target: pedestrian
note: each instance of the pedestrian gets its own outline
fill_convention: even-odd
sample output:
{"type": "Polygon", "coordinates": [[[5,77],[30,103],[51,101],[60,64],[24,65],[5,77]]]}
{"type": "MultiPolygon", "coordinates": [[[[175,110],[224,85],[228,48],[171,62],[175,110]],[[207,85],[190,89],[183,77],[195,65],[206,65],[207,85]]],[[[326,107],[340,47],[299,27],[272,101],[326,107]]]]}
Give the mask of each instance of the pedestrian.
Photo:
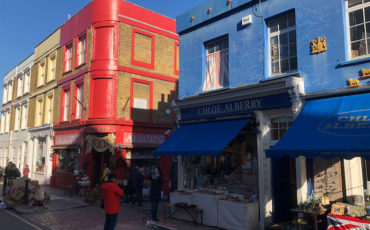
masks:
{"type": "Polygon", "coordinates": [[[101,186],[103,193],[104,207],[105,215],[105,219],[104,230],[113,230],[115,227],[120,209],[119,199],[123,196],[123,192],[116,183],[113,182],[113,179],[117,176],[114,174],[109,174],[108,176],[108,180],[104,183],[101,186]]]}
{"type": "Polygon", "coordinates": [[[9,168],[8,173],[8,179],[15,179],[21,176],[19,169],[18,169],[14,163],[13,162],[9,168]]]}
{"type": "Polygon", "coordinates": [[[133,180],[134,176],[133,169],[129,168],[128,171],[127,186],[126,184],[125,191],[125,203],[128,203],[133,202],[132,193],[133,195],[133,180]]]}
{"type": "Polygon", "coordinates": [[[8,162],[8,164],[5,168],[4,172],[5,172],[4,176],[3,189],[3,196],[5,196],[5,192],[8,182],[8,176],[9,170],[12,164],[12,162],[8,162]]]}
{"type": "Polygon", "coordinates": [[[159,221],[157,217],[158,207],[159,202],[161,199],[161,186],[163,181],[162,179],[162,175],[161,171],[159,167],[155,167],[151,176],[151,184],[149,198],[150,196],[151,205],[151,209],[152,221],[159,221]]]}
{"type": "Polygon", "coordinates": [[[144,168],[140,167],[136,172],[134,180],[134,187],[136,192],[136,196],[133,203],[138,202],[138,206],[142,206],[143,187],[144,177],[144,168]]]}
{"type": "Polygon", "coordinates": [[[30,171],[28,166],[29,165],[25,164],[23,170],[23,176],[28,177],[30,171]]]}

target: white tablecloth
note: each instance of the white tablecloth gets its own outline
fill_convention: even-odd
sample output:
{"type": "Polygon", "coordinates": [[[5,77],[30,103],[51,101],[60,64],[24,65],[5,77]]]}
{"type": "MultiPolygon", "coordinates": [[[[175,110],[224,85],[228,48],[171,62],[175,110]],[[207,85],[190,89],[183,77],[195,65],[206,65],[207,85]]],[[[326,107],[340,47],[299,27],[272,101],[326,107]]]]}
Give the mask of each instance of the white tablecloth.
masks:
{"type": "Polygon", "coordinates": [[[258,207],[258,202],[250,203],[243,203],[225,200],[218,200],[218,227],[230,230],[252,230],[259,229],[258,212],[259,212],[258,207]]]}
{"type": "Polygon", "coordinates": [[[217,220],[218,204],[218,200],[220,197],[220,195],[215,195],[195,192],[194,194],[193,192],[193,203],[197,205],[200,209],[203,209],[203,224],[210,226],[217,226],[217,220]]]}

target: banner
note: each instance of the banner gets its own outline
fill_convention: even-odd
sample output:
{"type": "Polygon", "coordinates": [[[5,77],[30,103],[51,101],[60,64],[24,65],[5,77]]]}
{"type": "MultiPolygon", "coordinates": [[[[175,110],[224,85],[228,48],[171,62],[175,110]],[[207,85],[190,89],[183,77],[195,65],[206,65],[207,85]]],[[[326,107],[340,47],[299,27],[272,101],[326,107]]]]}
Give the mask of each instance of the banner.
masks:
{"type": "Polygon", "coordinates": [[[114,154],[115,138],[116,138],[114,134],[112,133],[109,134],[103,137],[98,137],[92,134],[87,135],[86,138],[87,144],[86,153],[88,154],[94,149],[99,152],[103,152],[109,149],[109,151],[113,154],[114,154]]]}

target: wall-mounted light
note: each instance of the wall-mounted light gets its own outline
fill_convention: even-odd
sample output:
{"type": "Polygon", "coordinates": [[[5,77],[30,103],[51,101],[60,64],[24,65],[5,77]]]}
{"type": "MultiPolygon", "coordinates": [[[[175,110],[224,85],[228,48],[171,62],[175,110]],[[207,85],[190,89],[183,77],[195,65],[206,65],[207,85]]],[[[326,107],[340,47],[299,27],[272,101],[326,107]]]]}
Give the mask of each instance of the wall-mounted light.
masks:
{"type": "Polygon", "coordinates": [[[227,5],[230,5],[231,4],[231,0],[227,0],[227,5]]]}
{"type": "Polygon", "coordinates": [[[207,12],[209,15],[211,13],[212,9],[213,8],[209,8],[207,12]]]}
{"type": "Polygon", "coordinates": [[[193,22],[194,18],[194,16],[191,16],[190,21],[191,22],[193,22]]]}
{"type": "Polygon", "coordinates": [[[165,111],[166,115],[169,115],[171,111],[169,110],[171,109],[166,109],[165,111]]]}

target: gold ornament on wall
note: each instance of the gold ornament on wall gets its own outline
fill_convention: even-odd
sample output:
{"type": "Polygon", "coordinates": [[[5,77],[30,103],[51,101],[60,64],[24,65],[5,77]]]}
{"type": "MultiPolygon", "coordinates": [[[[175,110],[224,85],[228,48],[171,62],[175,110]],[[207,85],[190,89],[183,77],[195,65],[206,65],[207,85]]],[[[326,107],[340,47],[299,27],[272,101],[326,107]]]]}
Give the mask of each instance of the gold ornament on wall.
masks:
{"type": "Polygon", "coordinates": [[[357,79],[349,79],[347,80],[348,86],[348,88],[353,88],[361,86],[359,84],[359,80],[357,79]]]}
{"type": "Polygon", "coordinates": [[[316,40],[312,40],[311,43],[311,54],[315,54],[323,52],[327,50],[327,48],[326,37],[317,37],[316,40]]]}
{"type": "Polygon", "coordinates": [[[370,78],[370,69],[361,69],[361,75],[360,79],[365,79],[370,78]]]}

